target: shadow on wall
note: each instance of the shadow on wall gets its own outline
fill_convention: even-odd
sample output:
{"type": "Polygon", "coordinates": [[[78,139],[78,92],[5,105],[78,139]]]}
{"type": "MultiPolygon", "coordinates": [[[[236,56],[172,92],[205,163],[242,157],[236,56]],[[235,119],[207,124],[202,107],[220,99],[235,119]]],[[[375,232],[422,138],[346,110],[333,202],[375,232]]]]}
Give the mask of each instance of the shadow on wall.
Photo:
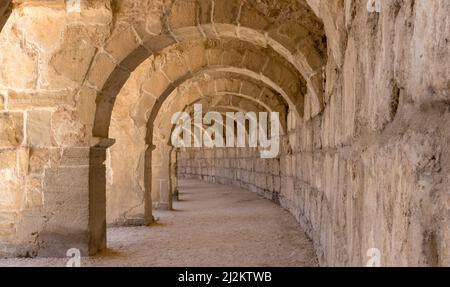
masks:
{"type": "Polygon", "coordinates": [[[11,7],[11,1],[9,0],[5,0],[0,3],[0,32],[10,15],[12,10],[11,7]]]}

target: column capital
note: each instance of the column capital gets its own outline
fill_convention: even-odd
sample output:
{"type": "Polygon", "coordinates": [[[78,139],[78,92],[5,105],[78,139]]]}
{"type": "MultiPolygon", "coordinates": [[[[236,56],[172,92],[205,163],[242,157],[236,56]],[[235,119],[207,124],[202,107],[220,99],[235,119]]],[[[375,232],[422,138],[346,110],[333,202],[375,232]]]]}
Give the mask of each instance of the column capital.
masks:
{"type": "Polygon", "coordinates": [[[94,148],[102,148],[106,149],[110,147],[114,144],[116,140],[114,139],[109,138],[105,138],[93,137],[90,142],[90,146],[94,148]]]}
{"type": "Polygon", "coordinates": [[[152,144],[146,144],[146,151],[150,151],[150,152],[156,149],[156,146],[152,144]]]}

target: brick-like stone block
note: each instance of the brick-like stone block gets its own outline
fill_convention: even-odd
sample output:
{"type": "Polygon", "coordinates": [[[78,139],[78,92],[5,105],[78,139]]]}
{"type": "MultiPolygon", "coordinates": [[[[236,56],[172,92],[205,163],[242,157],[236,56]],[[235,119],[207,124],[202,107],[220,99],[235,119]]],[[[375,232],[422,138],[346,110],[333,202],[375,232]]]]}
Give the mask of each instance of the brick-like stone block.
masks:
{"type": "Polygon", "coordinates": [[[27,124],[26,128],[27,134],[27,143],[32,146],[40,147],[51,146],[52,144],[52,135],[51,126],[52,112],[45,110],[35,110],[27,112],[27,124]]]}
{"type": "Polygon", "coordinates": [[[12,147],[16,147],[20,145],[23,141],[24,133],[23,114],[19,112],[0,112],[0,147],[6,147],[4,148],[12,147]]]}

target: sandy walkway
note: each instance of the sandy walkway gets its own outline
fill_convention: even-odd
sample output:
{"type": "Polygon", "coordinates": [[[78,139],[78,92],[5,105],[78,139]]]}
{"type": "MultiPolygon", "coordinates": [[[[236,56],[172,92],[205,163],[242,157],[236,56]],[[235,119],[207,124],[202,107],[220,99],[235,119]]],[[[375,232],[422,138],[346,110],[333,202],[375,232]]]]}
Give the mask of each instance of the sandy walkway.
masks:
{"type": "MultiPolygon", "coordinates": [[[[181,188],[180,201],[174,204],[175,211],[155,212],[155,216],[160,218],[159,223],[151,227],[125,227],[108,229],[108,250],[99,256],[81,259],[81,266],[313,266],[317,264],[311,244],[293,217],[280,207],[252,193],[231,187],[208,184],[197,181],[188,180],[180,182],[181,188]]],[[[0,266],[65,266],[67,259],[0,259],[0,266]]]]}

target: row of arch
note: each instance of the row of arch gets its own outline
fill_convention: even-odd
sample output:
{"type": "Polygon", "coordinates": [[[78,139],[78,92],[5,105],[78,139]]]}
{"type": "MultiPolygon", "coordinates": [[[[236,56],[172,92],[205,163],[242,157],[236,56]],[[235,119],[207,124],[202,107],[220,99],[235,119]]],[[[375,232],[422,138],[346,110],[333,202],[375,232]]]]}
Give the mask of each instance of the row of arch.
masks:
{"type": "MultiPolygon", "coordinates": [[[[303,115],[303,99],[307,89],[319,103],[323,103],[323,72],[326,61],[326,47],[323,26],[304,1],[281,1],[280,6],[295,5],[299,17],[292,19],[279,18],[271,23],[250,1],[198,1],[174,1],[171,8],[166,10],[167,15],[163,15],[163,26],[159,34],[150,33],[139,23],[117,32],[106,45],[105,49],[97,54],[86,83],[89,87],[93,87],[98,91],[96,115],[94,129],[94,136],[107,137],[110,118],[108,114],[121,87],[135,68],[147,58],[160,52],[166,48],[172,48],[187,43],[181,50],[187,58],[199,53],[220,54],[213,63],[209,58],[190,63],[185,69],[184,76],[169,79],[171,85],[176,87],[179,82],[207,66],[239,67],[245,64],[244,60],[260,66],[246,67],[250,71],[271,78],[267,73],[274,72],[277,62],[281,62],[279,67],[284,74],[290,74],[300,82],[297,87],[285,87],[284,98],[297,108],[293,109],[301,116],[303,115]],[[226,16],[215,19],[213,15],[219,15],[217,8],[229,12],[226,16]],[[279,31],[290,32],[299,34],[280,37],[279,31]],[[272,67],[264,73],[263,69],[268,66],[272,67]],[[109,66],[111,72],[105,70],[105,66],[109,66]],[[110,77],[99,77],[100,73],[110,77]],[[245,14],[253,17],[247,20],[245,14]],[[276,63],[268,63],[268,58],[276,63]],[[104,61],[110,61],[109,65],[105,65],[104,61]]],[[[278,86],[283,86],[283,79],[273,79],[278,86]]],[[[163,95],[170,92],[166,89],[163,95]]]]}
{"type": "MultiPolygon", "coordinates": [[[[92,129],[92,134],[87,135],[90,146],[89,159],[89,253],[93,254],[106,246],[106,201],[105,197],[106,173],[105,162],[107,149],[114,144],[114,139],[109,138],[111,120],[116,99],[134,71],[145,63],[150,63],[148,77],[142,81],[140,88],[139,113],[132,116],[137,125],[145,130],[144,181],[144,219],[148,223],[153,221],[151,196],[152,182],[152,153],[159,138],[167,138],[172,128],[168,119],[174,112],[187,109],[195,102],[200,101],[213,107],[221,106],[222,111],[258,109],[280,112],[283,129],[287,130],[287,117],[292,113],[299,121],[306,113],[318,115],[324,107],[325,67],[327,60],[327,41],[324,30],[333,31],[331,20],[323,23],[317,15],[318,5],[309,6],[317,0],[285,0],[264,2],[248,0],[177,0],[166,2],[160,7],[150,1],[127,2],[109,1],[119,11],[112,34],[104,46],[98,49],[76,95],[77,99],[86,98],[86,102],[92,102],[85,90],[96,94],[94,115],[83,123],[92,129]],[[134,11],[139,11],[130,19],[120,14],[121,5],[135,5],[134,11]],[[246,105],[241,106],[232,104],[238,100],[246,105]]],[[[167,166],[174,166],[170,161],[167,166]]]]}
{"type": "Polygon", "coordinates": [[[309,9],[309,23],[300,23],[288,20],[263,24],[256,19],[247,22],[245,15],[258,15],[255,7],[243,1],[175,1],[168,15],[164,15],[165,22],[161,33],[154,35],[146,34],[141,27],[130,26],[114,36],[103,51],[98,54],[84,85],[97,91],[97,106],[93,129],[93,137],[107,138],[115,100],[120,94],[120,90],[134,69],[147,59],[151,64],[148,78],[141,84],[141,114],[134,120],[145,125],[146,134],[145,141],[147,147],[144,153],[144,217],[147,223],[152,223],[155,194],[159,194],[159,206],[171,207],[172,196],[176,191],[173,150],[166,143],[172,129],[170,118],[175,112],[185,110],[200,101],[209,105],[211,110],[232,111],[248,111],[253,109],[280,112],[283,128],[287,129],[287,115],[292,112],[299,120],[304,116],[305,96],[316,102],[318,114],[323,107],[325,53],[324,33],[320,22],[309,9]],[[112,70],[108,78],[100,78],[96,65],[101,59],[110,61],[112,70]],[[214,17],[218,8],[228,10],[234,5],[238,8],[225,17],[214,17]],[[290,33],[296,26],[298,35],[280,36],[279,31],[290,33]],[[128,47],[116,49],[115,43],[134,43],[128,47]],[[154,154],[166,154],[157,158],[159,167],[157,175],[155,165],[154,154]],[[241,103],[248,102],[246,106],[232,105],[237,98],[241,103]],[[168,184],[155,184],[155,176],[168,184]],[[227,105],[219,105],[224,100],[227,105]],[[208,13],[203,12],[206,6],[208,13]]]}

